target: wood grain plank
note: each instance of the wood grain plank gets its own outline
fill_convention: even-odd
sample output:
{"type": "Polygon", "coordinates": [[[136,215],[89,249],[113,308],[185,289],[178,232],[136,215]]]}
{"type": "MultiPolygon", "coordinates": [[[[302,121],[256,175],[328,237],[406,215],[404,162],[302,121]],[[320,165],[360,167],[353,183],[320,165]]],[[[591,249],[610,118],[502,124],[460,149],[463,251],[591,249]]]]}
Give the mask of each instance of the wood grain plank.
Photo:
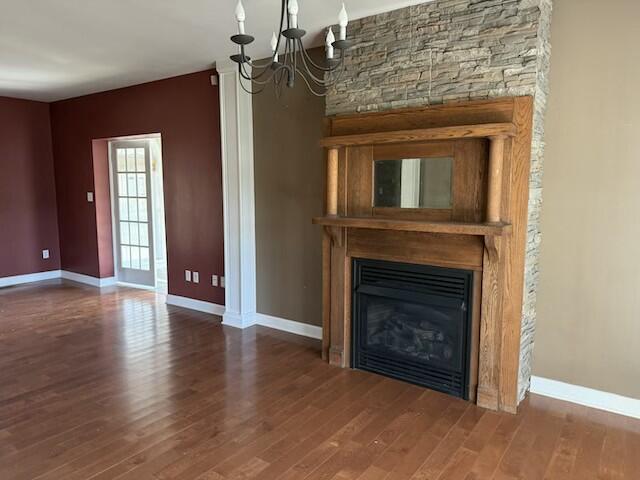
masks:
{"type": "Polygon", "coordinates": [[[511,123],[497,123],[462,125],[405,130],[327,137],[323,138],[319,143],[321,147],[332,148],[351,146],[376,145],[408,142],[435,141],[469,138],[487,138],[493,136],[502,136],[511,137],[516,135],[516,127],[511,123]]]}
{"type": "Polygon", "coordinates": [[[640,469],[640,421],[534,395],[524,402],[517,415],[491,412],[455,398],[365,372],[333,368],[320,359],[320,342],[260,327],[241,330],[220,326],[219,318],[166,305],[151,292],[119,288],[99,290],[59,281],[0,290],[0,363],[0,385],[13,385],[15,390],[2,392],[0,422],[8,426],[0,431],[0,478],[51,480],[122,479],[299,480],[305,478],[344,480],[455,479],[604,479],[635,480],[640,469]]]}

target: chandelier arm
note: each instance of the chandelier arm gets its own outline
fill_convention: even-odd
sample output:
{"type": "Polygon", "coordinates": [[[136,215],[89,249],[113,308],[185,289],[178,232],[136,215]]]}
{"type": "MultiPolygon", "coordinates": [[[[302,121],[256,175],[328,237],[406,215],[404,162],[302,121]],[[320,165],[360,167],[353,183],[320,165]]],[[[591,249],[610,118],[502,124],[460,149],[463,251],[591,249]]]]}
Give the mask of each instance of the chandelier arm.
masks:
{"type": "MultiPolygon", "coordinates": [[[[345,66],[344,59],[344,52],[340,58],[338,63],[333,67],[327,71],[322,70],[323,74],[323,78],[317,77],[305,62],[305,67],[312,78],[313,78],[314,82],[326,87],[333,85],[336,81],[331,82],[326,80],[326,74],[335,72],[340,71],[340,72],[344,71],[345,66]]],[[[303,61],[304,63],[304,56],[303,61]]]]}
{"type": "MultiPolygon", "coordinates": [[[[286,74],[287,74],[288,70],[284,68],[280,68],[275,78],[275,82],[277,87],[276,94],[280,95],[286,74]]],[[[288,66],[287,64],[287,68],[291,68],[288,66]]]]}
{"type": "Polygon", "coordinates": [[[344,62],[343,63],[342,61],[340,70],[337,73],[334,79],[331,81],[327,83],[326,88],[331,88],[337,84],[341,79],[343,75],[346,70],[346,66],[344,62]]]}
{"type": "Polygon", "coordinates": [[[259,80],[258,78],[252,77],[243,69],[245,69],[244,65],[241,66],[242,70],[241,72],[242,74],[242,78],[258,85],[265,85],[269,83],[279,71],[287,70],[286,71],[290,70],[290,67],[286,65],[282,65],[276,68],[271,70],[269,77],[265,80],[259,80]]]}
{"type": "Polygon", "coordinates": [[[323,86],[325,90],[323,94],[315,91],[312,86],[309,80],[303,71],[299,70],[298,71],[305,82],[309,91],[314,95],[320,97],[324,97],[328,94],[328,89],[334,86],[340,79],[345,70],[346,70],[343,63],[342,67],[337,74],[335,79],[331,82],[324,84],[318,84],[316,81],[315,84],[319,86],[323,86]]]}
{"type": "MultiPolygon", "coordinates": [[[[302,78],[306,85],[310,93],[317,97],[325,97],[327,94],[327,92],[316,92],[313,87],[312,84],[303,71],[299,70],[298,71],[298,72],[302,78]]],[[[314,84],[320,86],[315,81],[314,84]]]]}
{"type": "Polygon", "coordinates": [[[257,67],[263,69],[259,74],[253,75],[247,72],[245,64],[247,64],[253,68],[253,64],[250,62],[244,62],[239,64],[240,71],[241,75],[245,80],[250,81],[259,85],[264,85],[270,82],[273,78],[275,73],[279,70],[286,69],[291,69],[286,65],[281,65],[274,69],[272,67],[274,63],[270,63],[263,66],[257,67]],[[265,80],[261,80],[267,73],[269,75],[265,80]]]}
{"type": "MultiPolygon", "coordinates": [[[[302,53],[303,60],[305,64],[309,64],[316,69],[325,72],[330,72],[336,70],[336,67],[324,67],[315,63],[311,57],[303,47],[301,38],[297,40],[300,44],[300,49],[302,53]]],[[[341,56],[341,62],[344,56],[344,52],[341,56]]]]}
{"type": "Polygon", "coordinates": [[[242,62],[244,63],[239,64],[240,71],[241,73],[241,77],[248,81],[253,82],[260,84],[259,80],[258,79],[262,77],[266,71],[267,70],[264,70],[259,74],[255,76],[251,73],[247,72],[245,64],[247,62],[242,62]]]}
{"type": "Polygon", "coordinates": [[[250,85],[254,83],[253,82],[250,77],[245,76],[245,74],[243,71],[243,66],[242,64],[238,64],[238,71],[240,75],[239,81],[238,82],[243,90],[248,93],[252,95],[255,95],[263,92],[266,87],[267,86],[263,86],[259,90],[255,91],[249,89],[244,86],[243,79],[248,80],[250,81],[250,85]]]}
{"type": "MultiPolygon", "coordinates": [[[[247,61],[242,63],[243,70],[245,68],[245,64],[249,65],[253,69],[257,69],[258,73],[254,75],[252,71],[251,75],[247,74],[251,80],[257,80],[263,78],[267,74],[268,74],[271,69],[273,62],[266,63],[262,65],[255,63],[255,64],[251,61],[247,61]]],[[[249,80],[249,78],[245,79],[249,80]]]]}
{"type": "Polygon", "coordinates": [[[336,72],[339,68],[344,66],[343,56],[340,61],[332,70],[328,71],[322,71],[323,77],[316,76],[312,70],[306,63],[303,57],[303,63],[307,72],[308,76],[312,79],[314,83],[318,84],[320,86],[326,87],[331,82],[327,82],[326,78],[326,74],[329,73],[336,72]]]}
{"type": "Polygon", "coordinates": [[[256,65],[255,67],[250,61],[246,61],[238,64],[242,77],[246,80],[255,81],[253,80],[258,79],[264,76],[267,71],[268,73],[268,67],[256,65]],[[251,74],[247,73],[245,64],[251,66],[252,70],[251,74]],[[253,76],[253,70],[254,68],[259,69],[263,69],[257,74],[253,76]]]}
{"type": "Polygon", "coordinates": [[[238,66],[238,70],[240,74],[241,78],[245,79],[246,80],[251,81],[253,80],[251,76],[245,72],[244,68],[241,63],[238,66]]]}
{"type": "Polygon", "coordinates": [[[271,66],[273,62],[267,60],[264,64],[260,64],[261,61],[256,61],[246,60],[246,61],[242,63],[245,63],[252,67],[252,68],[265,69],[271,66]]]}
{"type": "Polygon", "coordinates": [[[251,95],[257,95],[261,93],[266,89],[266,85],[262,86],[257,90],[251,90],[245,87],[243,82],[240,79],[239,83],[242,89],[247,93],[251,95]]]}

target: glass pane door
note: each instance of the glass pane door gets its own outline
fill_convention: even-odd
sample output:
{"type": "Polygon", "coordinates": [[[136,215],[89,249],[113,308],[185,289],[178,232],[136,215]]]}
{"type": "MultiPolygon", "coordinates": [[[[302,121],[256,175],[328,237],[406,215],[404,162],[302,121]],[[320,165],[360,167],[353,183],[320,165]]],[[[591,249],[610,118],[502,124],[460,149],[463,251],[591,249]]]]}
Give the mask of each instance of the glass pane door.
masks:
{"type": "Polygon", "coordinates": [[[149,146],[147,141],[112,142],[112,160],[114,191],[115,195],[114,210],[116,241],[116,262],[118,279],[123,282],[154,286],[153,237],[152,233],[149,146]]]}

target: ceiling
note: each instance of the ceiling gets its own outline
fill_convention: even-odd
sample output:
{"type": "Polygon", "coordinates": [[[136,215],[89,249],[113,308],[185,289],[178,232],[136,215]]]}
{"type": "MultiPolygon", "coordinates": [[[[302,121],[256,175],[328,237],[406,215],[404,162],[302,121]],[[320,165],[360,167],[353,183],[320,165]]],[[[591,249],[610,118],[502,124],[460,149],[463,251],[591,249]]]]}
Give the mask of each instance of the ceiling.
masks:
{"type": "MultiPolygon", "coordinates": [[[[228,37],[237,32],[234,13],[237,0],[3,0],[0,18],[0,95],[44,101],[52,101],[146,82],[210,68],[216,59],[223,59],[236,52],[228,37]]],[[[248,53],[256,59],[270,54],[269,41],[273,30],[278,26],[280,0],[243,0],[246,11],[246,30],[257,38],[255,44],[250,46],[248,53]]],[[[341,0],[300,0],[299,25],[308,31],[308,40],[317,42],[324,27],[336,23],[341,0]]],[[[354,19],[419,3],[425,0],[345,0],[350,17],[354,19]]]]}

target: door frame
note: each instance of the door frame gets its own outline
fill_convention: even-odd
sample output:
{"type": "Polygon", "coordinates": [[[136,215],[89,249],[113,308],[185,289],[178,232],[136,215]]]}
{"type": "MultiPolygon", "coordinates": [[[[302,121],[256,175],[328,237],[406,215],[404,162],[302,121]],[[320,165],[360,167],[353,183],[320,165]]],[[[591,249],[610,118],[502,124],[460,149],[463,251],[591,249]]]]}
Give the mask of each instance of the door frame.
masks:
{"type": "MultiPolygon", "coordinates": [[[[117,284],[130,287],[154,291],[158,290],[158,283],[156,263],[155,259],[156,239],[155,233],[156,227],[155,222],[160,221],[164,222],[164,219],[156,219],[154,215],[154,206],[153,201],[156,194],[153,183],[152,177],[153,173],[151,169],[152,165],[150,140],[155,139],[161,139],[161,134],[150,134],[146,135],[137,135],[109,138],[107,141],[110,193],[112,237],[114,268],[114,274],[117,284]],[[132,143],[145,144],[145,150],[149,155],[148,162],[149,166],[148,189],[148,194],[149,204],[148,208],[149,222],[150,266],[153,278],[153,285],[148,285],[128,282],[119,277],[119,266],[120,252],[118,251],[119,237],[119,230],[116,217],[116,209],[119,207],[116,196],[116,190],[114,172],[113,144],[121,144],[132,143]]],[[[165,253],[166,251],[166,238],[161,238],[165,243],[165,253]]]]}

